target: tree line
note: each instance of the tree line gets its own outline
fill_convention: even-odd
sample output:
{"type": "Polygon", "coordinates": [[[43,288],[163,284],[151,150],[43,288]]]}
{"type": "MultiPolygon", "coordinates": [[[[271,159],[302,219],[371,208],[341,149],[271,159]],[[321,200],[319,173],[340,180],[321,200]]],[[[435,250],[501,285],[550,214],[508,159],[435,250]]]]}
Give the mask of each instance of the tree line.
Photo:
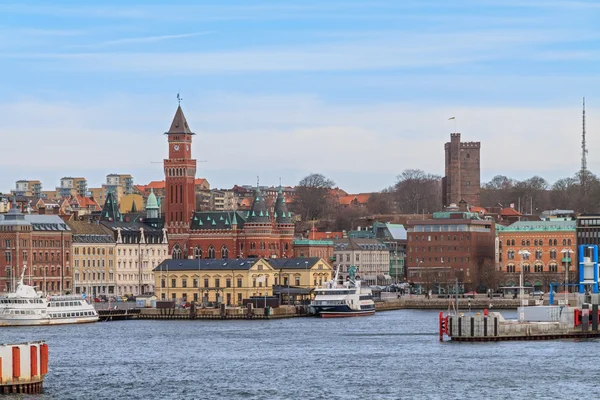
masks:
{"type": "MultiPolygon", "coordinates": [[[[441,177],[418,169],[406,169],[398,175],[394,184],[378,192],[372,194],[365,207],[340,207],[334,190],[335,182],[321,174],[313,173],[302,179],[296,187],[295,196],[291,209],[304,221],[318,221],[318,228],[338,231],[355,229],[360,220],[368,216],[387,214],[427,214],[442,210],[442,192],[441,177]]],[[[600,179],[593,173],[586,171],[577,173],[570,177],[562,178],[551,184],[545,179],[537,175],[521,181],[502,175],[497,175],[481,186],[480,207],[508,207],[512,206],[523,214],[539,214],[542,210],[559,209],[573,210],[577,212],[596,212],[600,210],[600,179]]]]}

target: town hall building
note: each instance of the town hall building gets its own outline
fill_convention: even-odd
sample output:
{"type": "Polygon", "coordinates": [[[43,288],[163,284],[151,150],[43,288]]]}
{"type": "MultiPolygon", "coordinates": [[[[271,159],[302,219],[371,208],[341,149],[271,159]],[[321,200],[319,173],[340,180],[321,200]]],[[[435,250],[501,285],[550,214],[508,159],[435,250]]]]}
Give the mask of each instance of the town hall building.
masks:
{"type": "Polygon", "coordinates": [[[192,158],[191,147],[194,134],[189,127],[181,107],[179,105],[169,130],[166,134],[168,139],[169,155],[164,161],[165,185],[165,228],[167,229],[170,253],[173,259],[185,259],[189,258],[204,259],[271,258],[293,258],[293,247],[294,225],[291,214],[287,209],[283,192],[280,188],[273,208],[268,207],[265,197],[258,186],[255,191],[251,208],[247,211],[196,211],[195,182],[197,161],[192,158]]]}

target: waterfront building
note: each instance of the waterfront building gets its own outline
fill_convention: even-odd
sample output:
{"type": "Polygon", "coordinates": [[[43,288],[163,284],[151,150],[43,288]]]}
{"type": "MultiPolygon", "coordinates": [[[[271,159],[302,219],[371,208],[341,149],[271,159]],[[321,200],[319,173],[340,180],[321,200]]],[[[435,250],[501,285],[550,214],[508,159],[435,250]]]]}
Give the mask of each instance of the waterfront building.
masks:
{"type": "Polygon", "coordinates": [[[87,197],[79,195],[72,195],[68,201],[70,212],[75,213],[79,216],[87,215],[101,211],[101,207],[95,199],[91,197],[87,197]]]}
{"type": "Polygon", "coordinates": [[[9,212],[0,216],[0,291],[11,292],[16,288],[16,282],[25,267],[27,268],[25,278],[27,283],[48,294],[64,294],[72,291],[71,250],[72,231],[58,215],[23,214],[17,205],[13,195],[13,205],[9,212]]]}
{"type": "Polygon", "coordinates": [[[309,289],[322,284],[332,278],[333,270],[329,263],[324,258],[293,258],[285,259],[247,258],[243,259],[217,260],[192,259],[180,260],[164,260],[154,270],[156,294],[159,299],[168,299],[178,301],[190,301],[208,303],[223,303],[229,305],[241,305],[245,299],[253,297],[273,296],[273,286],[280,286],[309,289]]]}
{"type": "Polygon", "coordinates": [[[42,185],[41,181],[37,180],[17,180],[15,186],[15,190],[12,191],[14,195],[39,198],[42,197],[42,185]]]}
{"type": "Polygon", "coordinates": [[[133,178],[130,174],[108,174],[106,177],[106,183],[99,188],[89,188],[88,190],[91,196],[102,206],[103,206],[107,198],[108,192],[113,193],[114,199],[119,203],[124,195],[133,193],[134,189],[133,178]]]}
{"type": "Polygon", "coordinates": [[[576,226],[577,246],[584,245],[600,245],[600,214],[593,214],[588,213],[577,216],[576,222],[576,226]]]}
{"type": "Polygon", "coordinates": [[[99,295],[111,295],[116,294],[115,248],[116,244],[114,238],[107,229],[96,221],[68,221],[67,223],[72,230],[73,278],[73,287],[76,294],[85,293],[89,296],[95,297],[99,295]]]}
{"type": "Polygon", "coordinates": [[[82,177],[63,177],[60,181],[60,186],[56,188],[56,193],[55,198],[64,197],[79,196],[83,197],[87,196],[87,180],[82,177]]]}
{"type": "Polygon", "coordinates": [[[451,141],[446,143],[444,147],[445,151],[445,176],[442,180],[442,204],[444,207],[454,204],[458,204],[462,199],[471,205],[480,205],[480,150],[481,146],[480,142],[461,142],[461,133],[451,133],[451,141]]]}
{"type": "Polygon", "coordinates": [[[164,258],[169,258],[167,232],[162,227],[162,222],[158,217],[158,206],[156,197],[151,192],[146,205],[146,218],[139,217],[134,221],[128,220],[120,213],[118,205],[113,197],[113,193],[109,192],[102,211],[99,223],[108,229],[115,244],[115,276],[116,295],[133,295],[154,293],[154,283],[153,270],[164,258]]]}
{"type": "Polygon", "coordinates": [[[495,269],[495,222],[490,219],[481,219],[478,213],[463,211],[434,212],[432,219],[416,220],[408,220],[408,238],[406,264],[409,281],[428,290],[439,290],[453,284],[454,280],[458,278],[465,290],[475,290],[479,283],[479,279],[489,272],[485,270],[495,269]]]}
{"type": "Polygon", "coordinates": [[[331,260],[334,256],[334,244],[333,240],[323,240],[301,239],[295,239],[293,243],[294,253],[294,257],[317,257],[326,259],[331,260]]]}
{"type": "Polygon", "coordinates": [[[246,212],[238,211],[196,211],[196,160],[191,158],[191,144],[194,134],[190,129],[182,110],[179,105],[167,135],[169,150],[169,158],[164,160],[165,180],[165,227],[168,231],[170,253],[173,259],[199,258],[210,259],[218,258],[222,259],[256,257],[292,257],[293,250],[294,225],[291,214],[287,208],[282,188],[280,188],[273,209],[268,208],[265,197],[258,186],[255,190],[251,209],[246,212]]]}
{"type": "Polygon", "coordinates": [[[563,283],[568,276],[570,283],[574,283],[577,264],[575,255],[576,249],[576,221],[568,219],[564,220],[553,219],[544,221],[524,221],[516,222],[506,227],[498,226],[499,260],[499,273],[498,282],[500,286],[518,286],[522,272],[524,286],[533,287],[537,290],[548,291],[550,283],[563,283]]]}
{"type": "Polygon", "coordinates": [[[387,246],[377,239],[357,238],[334,239],[334,268],[339,268],[339,277],[340,281],[345,281],[348,276],[348,270],[352,265],[358,268],[357,277],[367,285],[386,284],[391,283],[391,278],[388,273],[389,271],[389,250],[387,246]]]}
{"type": "Polygon", "coordinates": [[[389,254],[390,265],[388,274],[395,283],[405,280],[405,264],[407,237],[407,233],[405,227],[401,224],[382,223],[375,220],[371,225],[365,228],[348,232],[347,236],[351,238],[376,238],[383,242],[389,250],[389,254]]]}
{"type": "Polygon", "coordinates": [[[0,193],[0,213],[5,213],[9,211],[10,207],[10,205],[9,196],[0,193]]]}

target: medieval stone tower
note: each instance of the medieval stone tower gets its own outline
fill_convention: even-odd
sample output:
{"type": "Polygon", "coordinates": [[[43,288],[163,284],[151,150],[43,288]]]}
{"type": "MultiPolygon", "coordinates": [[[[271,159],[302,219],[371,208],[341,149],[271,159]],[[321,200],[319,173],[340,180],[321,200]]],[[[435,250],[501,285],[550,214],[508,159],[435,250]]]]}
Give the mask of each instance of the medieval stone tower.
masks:
{"type": "Polygon", "coordinates": [[[451,133],[451,141],[445,144],[445,176],[442,181],[442,203],[444,207],[448,206],[453,203],[458,204],[460,200],[464,200],[470,205],[480,205],[480,142],[461,142],[461,133],[451,133]]]}

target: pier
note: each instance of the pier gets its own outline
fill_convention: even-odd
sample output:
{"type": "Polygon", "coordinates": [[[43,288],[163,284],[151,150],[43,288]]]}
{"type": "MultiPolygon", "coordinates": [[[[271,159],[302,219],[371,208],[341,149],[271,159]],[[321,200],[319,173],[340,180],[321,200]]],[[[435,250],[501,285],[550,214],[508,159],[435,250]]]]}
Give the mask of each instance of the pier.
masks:
{"type": "Polygon", "coordinates": [[[0,394],[39,394],[43,392],[43,380],[48,371],[48,345],[41,341],[37,342],[33,342],[14,344],[4,344],[0,345],[0,394]]]}
{"type": "Polygon", "coordinates": [[[238,307],[230,308],[223,305],[218,308],[198,308],[194,306],[187,308],[178,308],[174,307],[164,308],[137,308],[110,310],[97,310],[101,321],[110,321],[140,319],[165,320],[217,320],[248,319],[257,320],[303,317],[308,315],[307,308],[303,306],[282,306],[274,308],[269,307],[263,308],[254,308],[251,304],[246,307],[238,307]]]}

